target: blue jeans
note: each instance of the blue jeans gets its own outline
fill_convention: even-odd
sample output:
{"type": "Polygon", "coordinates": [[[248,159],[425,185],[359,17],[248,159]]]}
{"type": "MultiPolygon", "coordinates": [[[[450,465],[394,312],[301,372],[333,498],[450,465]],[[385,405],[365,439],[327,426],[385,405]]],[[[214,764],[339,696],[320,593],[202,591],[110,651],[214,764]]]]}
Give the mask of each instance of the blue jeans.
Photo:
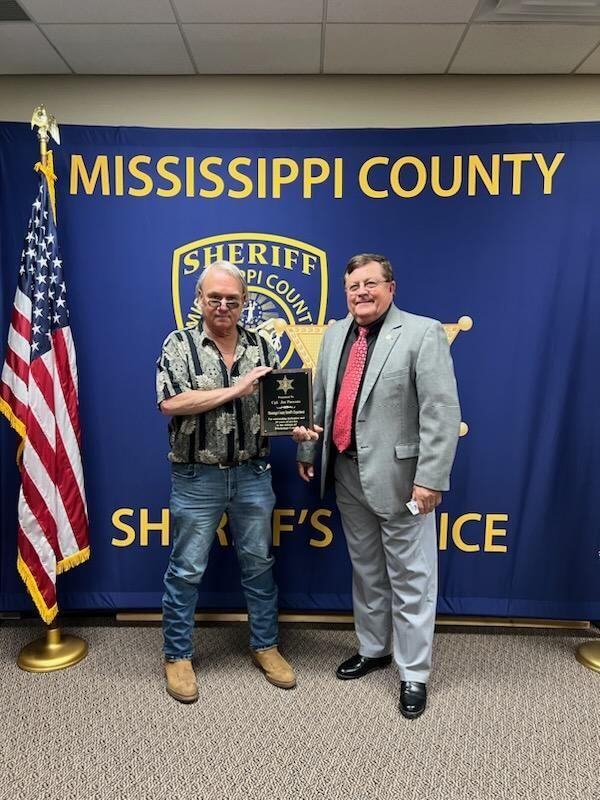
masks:
{"type": "Polygon", "coordinates": [[[198,464],[172,464],[172,487],[170,503],[172,550],[164,579],[163,614],[164,653],[166,660],[190,659],[192,655],[192,634],[199,585],[207,565],[210,549],[223,513],[227,512],[240,566],[242,586],[245,594],[249,617],[251,647],[257,651],[277,645],[278,631],[277,589],[273,575],[271,517],[275,501],[269,465],[262,459],[255,459],[236,467],[221,469],[217,466],[198,464]]]}

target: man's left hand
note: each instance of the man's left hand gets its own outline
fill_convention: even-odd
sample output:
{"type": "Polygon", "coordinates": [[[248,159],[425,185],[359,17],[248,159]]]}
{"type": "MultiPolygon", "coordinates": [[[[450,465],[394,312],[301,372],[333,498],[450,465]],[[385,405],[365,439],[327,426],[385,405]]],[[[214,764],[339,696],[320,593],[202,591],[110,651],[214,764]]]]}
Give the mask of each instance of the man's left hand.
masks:
{"type": "Polygon", "coordinates": [[[415,485],[413,485],[412,499],[416,501],[419,509],[419,514],[426,514],[432,511],[441,503],[442,493],[438,491],[415,485]]]}

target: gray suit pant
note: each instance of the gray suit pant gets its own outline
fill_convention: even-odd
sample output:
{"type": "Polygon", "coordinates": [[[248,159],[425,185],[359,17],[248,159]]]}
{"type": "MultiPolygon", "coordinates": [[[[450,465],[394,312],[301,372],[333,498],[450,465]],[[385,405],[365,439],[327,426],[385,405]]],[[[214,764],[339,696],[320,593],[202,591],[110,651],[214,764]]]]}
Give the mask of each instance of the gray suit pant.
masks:
{"type": "Polygon", "coordinates": [[[353,604],[355,628],[359,643],[359,653],[366,657],[382,657],[392,652],[402,680],[427,682],[430,672],[437,594],[437,539],[434,513],[412,517],[409,512],[385,515],[377,514],[370,507],[361,487],[358,464],[341,454],[336,458],[335,471],[336,497],[353,569],[353,604]]]}

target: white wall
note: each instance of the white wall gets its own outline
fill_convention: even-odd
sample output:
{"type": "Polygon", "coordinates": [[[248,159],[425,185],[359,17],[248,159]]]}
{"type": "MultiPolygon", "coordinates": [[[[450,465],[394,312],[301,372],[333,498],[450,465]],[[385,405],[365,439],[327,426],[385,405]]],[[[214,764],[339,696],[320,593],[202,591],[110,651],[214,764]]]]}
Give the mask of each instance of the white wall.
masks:
{"type": "Polygon", "coordinates": [[[600,76],[333,76],[279,77],[90,77],[68,76],[64,77],[2,76],[0,80],[0,121],[29,121],[33,108],[43,102],[61,123],[187,127],[305,128],[310,127],[394,127],[594,120],[600,119],[600,76]]]}

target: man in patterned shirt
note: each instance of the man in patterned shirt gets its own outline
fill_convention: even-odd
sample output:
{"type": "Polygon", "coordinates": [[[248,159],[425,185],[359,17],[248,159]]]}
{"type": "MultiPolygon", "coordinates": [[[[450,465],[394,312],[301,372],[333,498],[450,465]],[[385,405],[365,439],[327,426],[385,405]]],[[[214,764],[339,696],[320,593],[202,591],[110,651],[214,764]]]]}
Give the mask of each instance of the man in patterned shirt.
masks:
{"type": "Polygon", "coordinates": [[[236,547],[249,616],[251,657],[270,683],[285,689],[296,686],[295,673],[277,650],[278,630],[277,588],[273,576],[271,518],[275,497],[272,489],[268,441],[260,435],[258,381],[279,363],[269,340],[238,325],[247,293],[243,274],[229,262],[219,261],[205,268],[198,282],[196,302],[203,316],[196,328],[175,331],[166,338],[157,366],[157,393],[160,412],[172,418],[169,425],[171,452],[172,484],[170,507],[172,550],[164,581],[163,612],[164,655],[168,694],[182,702],[194,702],[198,696],[196,678],[191,664],[194,615],[199,585],[207,565],[210,549],[223,512],[227,512],[236,547]]]}

